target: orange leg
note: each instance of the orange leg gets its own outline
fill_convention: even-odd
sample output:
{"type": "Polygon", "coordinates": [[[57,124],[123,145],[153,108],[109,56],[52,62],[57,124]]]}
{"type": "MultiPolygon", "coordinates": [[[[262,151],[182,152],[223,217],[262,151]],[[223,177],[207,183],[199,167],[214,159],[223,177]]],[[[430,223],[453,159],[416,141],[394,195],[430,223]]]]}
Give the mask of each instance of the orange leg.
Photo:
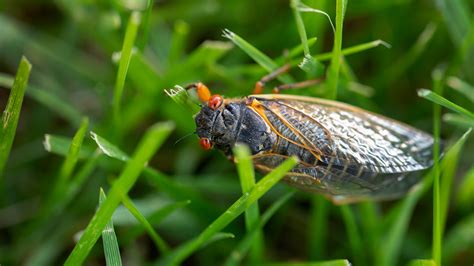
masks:
{"type": "MultiPolygon", "coordinates": [[[[284,73],[288,72],[291,67],[291,65],[290,64],[286,64],[281,67],[275,70],[267,75],[263,77],[257,82],[256,82],[253,94],[262,94],[266,83],[274,79],[280,75],[284,73]]],[[[282,90],[303,88],[307,87],[320,83],[322,79],[311,79],[313,80],[308,80],[300,82],[289,84],[284,84],[274,87],[273,92],[274,93],[278,93],[282,90]]]]}
{"type": "Polygon", "coordinates": [[[308,80],[300,82],[288,84],[284,84],[274,87],[273,92],[274,93],[278,94],[282,90],[292,89],[296,89],[308,87],[319,83],[323,80],[321,79],[310,79],[312,80],[308,80]]]}
{"type": "Polygon", "coordinates": [[[192,83],[185,87],[186,90],[192,89],[196,89],[196,91],[201,102],[206,103],[208,102],[211,97],[211,93],[207,86],[200,82],[196,83],[192,83]]]}
{"type": "Polygon", "coordinates": [[[256,82],[254,90],[254,94],[260,94],[262,93],[266,83],[274,79],[281,74],[288,72],[291,67],[291,65],[290,64],[286,64],[281,67],[275,70],[267,75],[263,77],[258,81],[256,82]]]}

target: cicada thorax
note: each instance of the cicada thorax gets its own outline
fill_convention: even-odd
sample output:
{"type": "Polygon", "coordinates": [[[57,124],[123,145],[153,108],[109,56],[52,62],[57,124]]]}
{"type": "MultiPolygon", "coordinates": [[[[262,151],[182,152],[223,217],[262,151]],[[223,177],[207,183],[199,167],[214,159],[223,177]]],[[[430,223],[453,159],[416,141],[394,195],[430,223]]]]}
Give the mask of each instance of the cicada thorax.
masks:
{"type": "Polygon", "coordinates": [[[231,156],[233,146],[237,143],[243,143],[247,145],[253,154],[271,150],[276,140],[276,136],[266,121],[260,116],[247,106],[245,100],[227,100],[218,108],[212,108],[209,106],[203,106],[200,112],[196,115],[195,120],[197,127],[197,135],[202,139],[208,139],[214,147],[224,152],[227,156],[231,156]]]}

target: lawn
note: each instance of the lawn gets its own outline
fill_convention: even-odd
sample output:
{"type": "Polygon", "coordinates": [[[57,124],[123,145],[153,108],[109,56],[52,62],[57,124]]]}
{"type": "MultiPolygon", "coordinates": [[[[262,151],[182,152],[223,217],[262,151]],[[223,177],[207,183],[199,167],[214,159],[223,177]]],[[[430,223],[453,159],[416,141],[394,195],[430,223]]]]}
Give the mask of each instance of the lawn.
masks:
{"type": "Polygon", "coordinates": [[[255,1],[241,0],[163,1],[141,0],[103,1],[0,1],[0,107],[3,111],[0,130],[0,265],[257,265],[470,265],[474,264],[474,143],[471,131],[474,122],[474,2],[466,0],[387,1],[365,0],[315,0],[255,1]],[[268,84],[268,94],[274,86],[319,78],[321,82],[307,88],[291,90],[284,93],[338,100],[398,120],[432,134],[435,138],[433,167],[423,172],[418,188],[401,199],[381,202],[370,201],[345,205],[335,205],[323,196],[293,189],[280,180],[299,160],[292,157],[266,175],[255,172],[246,146],[236,145],[233,150],[238,162],[234,164],[217,150],[204,151],[200,147],[193,115],[201,108],[193,102],[195,95],[174,94],[178,88],[200,80],[215,94],[240,98],[250,95],[259,79],[286,63],[293,67],[268,84]]]}

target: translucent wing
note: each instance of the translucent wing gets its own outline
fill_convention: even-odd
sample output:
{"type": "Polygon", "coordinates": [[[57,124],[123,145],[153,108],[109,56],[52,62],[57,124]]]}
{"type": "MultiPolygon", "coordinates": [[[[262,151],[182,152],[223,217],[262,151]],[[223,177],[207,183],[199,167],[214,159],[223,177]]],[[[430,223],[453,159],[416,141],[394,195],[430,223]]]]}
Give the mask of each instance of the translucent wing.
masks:
{"type": "MultiPolygon", "coordinates": [[[[431,136],[417,129],[396,121],[355,107],[337,102],[312,98],[284,95],[260,95],[254,96],[265,108],[265,115],[278,133],[298,145],[299,151],[289,151],[287,155],[296,154],[307,164],[293,170],[316,179],[324,186],[318,190],[324,190],[328,194],[356,198],[392,198],[404,194],[416,181],[414,172],[428,168],[432,164],[431,155],[433,140],[431,136]],[[304,156],[318,158],[314,162],[304,156]]],[[[259,163],[265,166],[269,160],[259,163]]],[[[296,182],[296,186],[301,187],[301,183],[296,182]]]]}

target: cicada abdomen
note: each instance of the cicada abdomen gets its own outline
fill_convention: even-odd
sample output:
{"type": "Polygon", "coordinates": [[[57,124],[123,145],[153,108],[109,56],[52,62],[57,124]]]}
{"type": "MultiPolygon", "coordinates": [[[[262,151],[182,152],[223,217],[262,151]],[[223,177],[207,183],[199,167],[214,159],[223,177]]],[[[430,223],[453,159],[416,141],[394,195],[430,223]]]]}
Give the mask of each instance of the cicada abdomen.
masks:
{"type": "Polygon", "coordinates": [[[231,150],[237,141],[247,144],[251,150],[255,167],[264,172],[270,171],[291,155],[299,156],[300,162],[285,178],[285,182],[304,190],[322,193],[336,202],[351,202],[369,199],[379,200],[396,198],[405,194],[419,179],[419,172],[431,166],[433,138],[428,134],[397,121],[342,103],[314,98],[285,95],[257,95],[243,99],[219,100],[217,105],[203,107],[196,117],[197,133],[201,140],[221,150],[228,156],[232,157],[231,150]]]}

